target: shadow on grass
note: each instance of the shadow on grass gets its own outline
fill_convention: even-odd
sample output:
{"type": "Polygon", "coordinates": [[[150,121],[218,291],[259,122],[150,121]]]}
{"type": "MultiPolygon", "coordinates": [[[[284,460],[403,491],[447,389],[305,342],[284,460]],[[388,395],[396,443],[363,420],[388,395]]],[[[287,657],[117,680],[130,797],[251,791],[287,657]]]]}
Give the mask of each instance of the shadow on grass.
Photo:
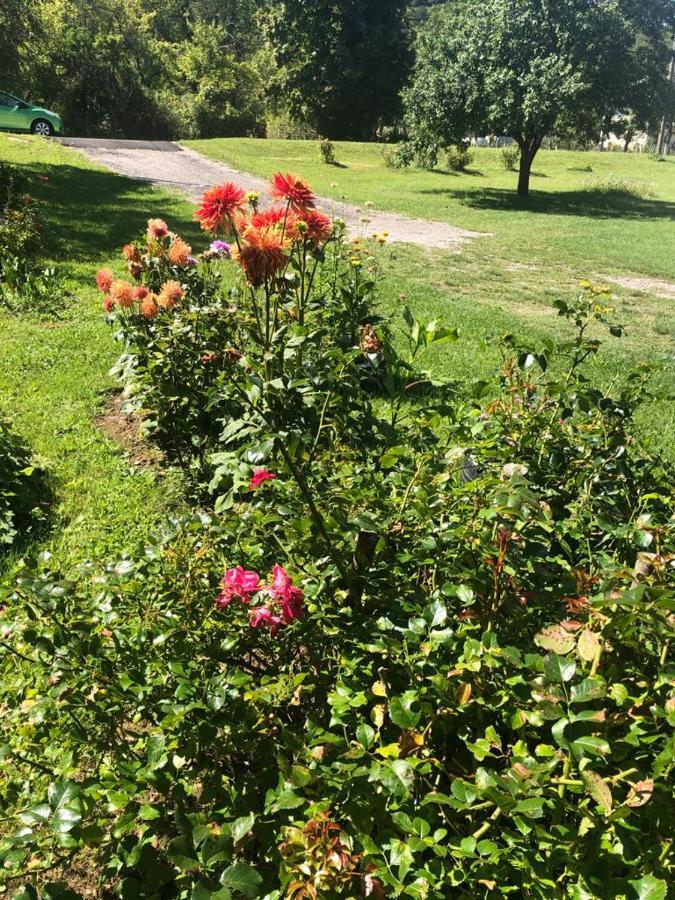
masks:
{"type": "Polygon", "coordinates": [[[11,580],[11,575],[18,570],[21,560],[35,558],[44,548],[44,544],[55,524],[54,508],[56,496],[48,471],[37,467],[27,478],[20,496],[13,511],[16,535],[12,543],[8,545],[0,544],[0,594],[3,582],[8,585],[11,580]]]}
{"type": "Polygon", "coordinates": [[[467,206],[478,209],[502,211],[604,218],[644,219],[675,218],[675,203],[650,199],[643,199],[622,191],[531,192],[528,197],[521,197],[513,190],[490,188],[471,190],[439,189],[424,189],[417,193],[426,195],[449,196],[467,206]]]}
{"type": "Polygon", "coordinates": [[[148,219],[155,217],[165,218],[186,240],[194,242],[196,252],[205,239],[197,224],[191,220],[187,197],[184,206],[180,197],[163,196],[150,186],[114,173],[67,165],[33,164],[21,166],[22,172],[30,178],[30,191],[42,202],[43,232],[47,252],[56,259],[79,262],[110,256],[144,229],[148,219]]]}

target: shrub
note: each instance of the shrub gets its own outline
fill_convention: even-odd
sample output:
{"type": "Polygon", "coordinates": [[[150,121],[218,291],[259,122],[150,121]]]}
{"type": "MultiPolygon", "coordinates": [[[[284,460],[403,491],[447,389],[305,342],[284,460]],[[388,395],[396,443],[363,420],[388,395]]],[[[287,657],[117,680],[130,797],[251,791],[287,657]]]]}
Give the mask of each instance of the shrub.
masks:
{"type": "MultiPolygon", "coordinates": [[[[631,413],[646,393],[651,372],[642,368],[609,392],[593,386],[585,363],[599,352],[603,325],[619,337],[605,289],[584,285],[577,298],[556,301],[563,337],[534,347],[506,334],[498,344],[503,360],[493,379],[462,388],[431,384],[423,369],[426,349],[458,340],[456,332],[405,313],[404,348],[398,356],[371,323],[337,341],[316,303],[305,305],[308,269],[285,271],[288,291],[252,263],[253,234],[236,229],[250,286],[231,315],[238,357],[218,377],[240,401],[239,418],[223,424],[235,441],[220,455],[220,513],[177,522],[153,547],[106,566],[87,566],[73,578],[48,569],[24,577],[8,601],[3,638],[0,805],[7,826],[0,850],[4,881],[31,878],[33,867],[74,866],[83,856],[105,884],[123,896],[310,898],[376,896],[475,898],[484,894],[552,898],[665,895],[672,865],[670,825],[673,695],[668,662],[672,632],[673,480],[631,438],[631,413]],[[366,365],[381,369],[377,399],[360,373],[366,365]]],[[[306,214],[311,197],[303,184],[284,177],[274,187],[306,214]]],[[[242,198],[229,187],[218,194],[230,229],[242,198]]],[[[205,201],[199,211],[205,222],[215,208],[205,201]]]]}
{"type": "Polygon", "coordinates": [[[473,153],[467,145],[462,144],[460,145],[453,145],[447,148],[446,153],[447,164],[449,169],[453,171],[464,171],[470,166],[473,160],[473,153]]]}
{"type": "Polygon", "coordinates": [[[38,507],[42,499],[40,495],[40,471],[32,459],[29,450],[14,431],[9,420],[0,415],[0,554],[15,542],[19,536],[27,534],[34,523],[35,518],[40,516],[38,507]]]}
{"type": "Polygon", "coordinates": [[[58,315],[66,297],[62,279],[53,267],[42,266],[38,260],[42,247],[38,204],[26,191],[27,183],[17,171],[11,167],[0,164],[0,307],[5,307],[13,311],[58,315]]]}
{"type": "Polygon", "coordinates": [[[330,165],[336,165],[337,161],[335,155],[335,148],[333,142],[326,138],[322,138],[319,142],[319,149],[323,162],[330,165]]]}
{"type": "Polygon", "coordinates": [[[500,157],[503,168],[507,171],[516,171],[520,157],[520,148],[516,145],[509,146],[503,147],[500,152],[500,157]]]}
{"type": "Polygon", "coordinates": [[[404,168],[410,164],[407,159],[407,154],[404,149],[405,145],[396,144],[398,145],[386,146],[382,148],[382,157],[386,167],[395,169],[404,168]]]}
{"type": "Polygon", "coordinates": [[[601,176],[599,175],[587,180],[586,189],[601,194],[616,194],[634,197],[638,199],[651,199],[656,197],[656,188],[652,182],[642,179],[625,178],[611,173],[601,176]]]}

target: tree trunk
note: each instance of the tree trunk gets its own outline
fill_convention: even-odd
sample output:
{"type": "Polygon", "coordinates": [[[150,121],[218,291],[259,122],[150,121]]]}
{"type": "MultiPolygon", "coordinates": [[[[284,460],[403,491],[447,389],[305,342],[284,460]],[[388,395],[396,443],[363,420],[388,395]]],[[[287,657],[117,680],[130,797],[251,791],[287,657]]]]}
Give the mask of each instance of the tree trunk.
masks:
{"type": "Polygon", "coordinates": [[[520,162],[518,186],[518,196],[528,196],[532,164],[543,140],[543,135],[523,138],[517,140],[520,150],[520,162]]]}

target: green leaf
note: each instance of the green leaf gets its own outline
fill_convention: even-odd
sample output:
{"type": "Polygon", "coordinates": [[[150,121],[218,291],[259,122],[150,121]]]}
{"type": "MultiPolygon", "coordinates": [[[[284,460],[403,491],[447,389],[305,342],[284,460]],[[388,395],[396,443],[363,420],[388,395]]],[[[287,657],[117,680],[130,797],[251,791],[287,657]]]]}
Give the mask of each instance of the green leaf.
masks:
{"type": "Polygon", "coordinates": [[[610,745],[603,739],[592,735],[580,737],[572,742],[572,748],[580,755],[587,755],[602,756],[610,753],[610,745]]]}
{"type": "Polygon", "coordinates": [[[571,680],[576,672],[576,663],[573,659],[569,659],[556,655],[548,655],[544,662],[544,670],[545,674],[550,681],[562,684],[571,680]]]}
{"type": "Polygon", "coordinates": [[[543,817],[543,799],[538,797],[523,800],[518,802],[512,811],[512,815],[522,815],[528,818],[537,819],[543,817]]]}
{"type": "Polygon", "coordinates": [[[220,884],[233,891],[236,891],[241,894],[246,898],[256,898],[259,894],[259,889],[262,883],[262,878],[258,872],[250,866],[244,863],[235,863],[226,869],[222,874],[220,880],[220,884]]]}
{"type": "Polygon", "coordinates": [[[598,676],[585,679],[571,687],[570,704],[582,703],[604,698],[606,694],[606,685],[603,679],[598,676]]]}
{"type": "Polygon", "coordinates": [[[406,760],[398,759],[390,762],[382,763],[377,771],[376,780],[380,781],[389,791],[395,797],[402,799],[409,795],[414,783],[414,774],[412,768],[406,760]]]}
{"type": "Polygon", "coordinates": [[[245,836],[251,832],[255,821],[255,815],[251,812],[248,816],[241,817],[234,821],[231,827],[231,832],[233,843],[238,844],[245,836]]]}
{"type": "Polygon", "coordinates": [[[582,779],[589,794],[603,810],[605,814],[611,812],[613,803],[611,792],[608,785],[602,777],[598,774],[589,769],[585,769],[582,773],[582,779]]]}
{"type": "Polygon", "coordinates": [[[401,696],[392,698],[389,708],[389,712],[391,720],[402,729],[410,730],[416,727],[421,717],[421,713],[412,711],[411,707],[417,701],[418,697],[417,692],[413,691],[409,691],[401,696]]]}
{"type": "Polygon", "coordinates": [[[200,865],[198,861],[194,856],[194,849],[191,841],[188,837],[181,835],[170,842],[167,848],[166,854],[169,860],[181,871],[191,871],[197,869],[200,865]]]}
{"type": "Polygon", "coordinates": [[[38,804],[23,812],[20,817],[22,822],[28,825],[36,825],[43,824],[48,821],[52,811],[50,806],[47,804],[38,804]]]}
{"type": "Polygon", "coordinates": [[[363,748],[367,749],[373,744],[375,736],[375,731],[370,725],[363,723],[356,729],[356,735],[357,739],[363,748]]]}
{"type": "Polygon", "coordinates": [[[638,880],[629,881],[635,890],[638,900],[665,900],[667,892],[667,882],[657,878],[652,875],[648,875],[638,880]]]}

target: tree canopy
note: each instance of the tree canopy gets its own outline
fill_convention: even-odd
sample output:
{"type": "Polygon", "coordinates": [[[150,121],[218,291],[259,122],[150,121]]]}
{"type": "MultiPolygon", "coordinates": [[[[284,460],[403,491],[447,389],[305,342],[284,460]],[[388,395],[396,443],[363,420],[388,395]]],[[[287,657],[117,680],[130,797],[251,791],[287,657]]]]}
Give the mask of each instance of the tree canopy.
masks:
{"type": "Polygon", "coordinates": [[[419,146],[440,146],[461,140],[472,132],[511,134],[521,149],[519,193],[528,194],[531,164],[545,136],[563,124],[568,127],[606,118],[627,107],[639,87],[659,93],[665,82],[667,5],[660,0],[607,0],[601,4],[584,0],[558,0],[555,4],[540,0],[464,0],[437,11],[420,35],[414,80],[406,95],[408,121],[413,139],[419,146]]]}
{"type": "Polygon", "coordinates": [[[272,5],[269,23],[269,36],[280,75],[278,95],[288,105],[294,117],[313,126],[322,134],[331,138],[371,138],[380,122],[394,120],[400,111],[400,92],[407,78],[411,61],[410,34],[407,17],[408,0],[325,0],[283,0],[272,5]]]}

